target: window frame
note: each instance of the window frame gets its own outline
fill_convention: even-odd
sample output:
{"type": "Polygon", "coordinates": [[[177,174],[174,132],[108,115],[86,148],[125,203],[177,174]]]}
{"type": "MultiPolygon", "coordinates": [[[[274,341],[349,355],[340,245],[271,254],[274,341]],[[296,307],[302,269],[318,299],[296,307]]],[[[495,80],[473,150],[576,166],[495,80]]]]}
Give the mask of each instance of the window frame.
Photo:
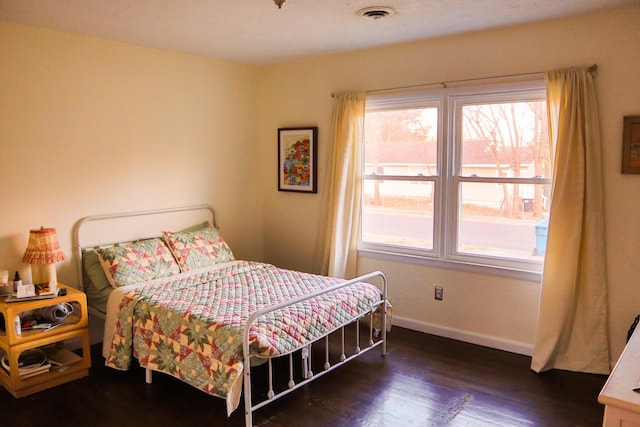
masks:
{"type": "MultiPolygon", "coordinates": [[[[462,109],[464,105],[495,102],[524,101],[524,97],[546,101],[546,92],[543,80],[529,80],[516,82],[417,90],[411,91],[367,94],[365,112],[388,111],[396,109],[426,108],[435,106],[439,107],[437,137],[437,175],[384,175],[366,174],[364,159],[366,144],[362,144],[363,169],[361,175],[364,184],[367,180],[396,180],[433,182],[433,246],[432,250],[363,241],[361,228],[359,235],[358,248],[360,254],[375,257],[475,272],[486,272],[537,281],[541,275],[544,262],[465,253],[457,251],[458,239],[458,220],[460,208],[459,200],[461,184],[468,183],[551,184],[550,178],[514,178],[462,176],[462,109]]],[[[364,213],[364,198],[362,202],[364,213]]]]}

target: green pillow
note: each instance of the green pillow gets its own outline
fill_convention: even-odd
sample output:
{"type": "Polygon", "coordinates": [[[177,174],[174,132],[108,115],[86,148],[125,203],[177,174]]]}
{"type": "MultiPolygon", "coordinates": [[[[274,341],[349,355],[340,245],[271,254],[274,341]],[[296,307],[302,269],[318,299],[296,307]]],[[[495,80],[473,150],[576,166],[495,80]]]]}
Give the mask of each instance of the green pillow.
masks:
{"type": "MultiPolygon", "coordinates": [[[[111,284],[110,284],[100,263],[98,255],[93,249],[83,251],[82,257],[84,269],[89,279],[95,288],[99,290],[103,290],[106,288],[112,288],[111,284]]],[[[85,288],[87,287],[85,283],[85,288]]]]}
{"type": "Polygon", "coordinates": [[[209,223],[210,222],[206,221],[205,222],[192,226],[182,230],[179,231],[184,232],[188,232],[200,230],[205,228],[209,227],[209,223]]]}

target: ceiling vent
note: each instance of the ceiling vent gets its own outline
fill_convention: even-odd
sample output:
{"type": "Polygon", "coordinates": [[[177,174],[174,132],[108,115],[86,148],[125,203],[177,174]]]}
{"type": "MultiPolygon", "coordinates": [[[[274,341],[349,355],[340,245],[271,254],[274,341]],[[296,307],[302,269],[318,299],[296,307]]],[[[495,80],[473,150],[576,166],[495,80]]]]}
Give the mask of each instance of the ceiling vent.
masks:
{"type": "Polygon", "coordinates": [[[358,10],[356,13],[361,16],[368,19],[376,20],[388,17],[397,14],[396,10],[390,7],[382,6],[372,6],[374,7],[369,7],[358,10]]]}

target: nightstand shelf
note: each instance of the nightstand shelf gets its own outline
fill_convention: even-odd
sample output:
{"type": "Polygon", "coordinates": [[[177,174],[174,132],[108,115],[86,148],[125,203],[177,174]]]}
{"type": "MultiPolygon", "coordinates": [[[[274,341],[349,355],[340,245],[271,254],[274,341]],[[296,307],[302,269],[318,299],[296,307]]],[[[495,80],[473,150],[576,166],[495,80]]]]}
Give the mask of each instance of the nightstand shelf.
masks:
{"type": "Polygon", "coordinates": [[[87,376],[91,365],[86,298],[84,293],[59,283],[57,287],[67,289],[67,295],[49,299],[28,301],[6,302],[4,298],[0,298],[0,313],[4,316],[5,330],[0,332],[0,357],[6,355],[10,372],[0,367],[0,384],[4,387],[16,398],[22,397],[64,383],[87,376]],[[25,350],[48,347],[66,348],[72,345],[79,346],[81,350],[81,360],[57,370],[53,369],[27,378],[21,378],[18,369],[18,359],[25,350]],[[32,330],[24,331],[19,335],[15,333],[13,322],[16,315],[23,316],[27,313],[36,311],[43,308],[70,302],[75,307],[74,312],[67,316],[60,325],[49,330],[32,330]]]}

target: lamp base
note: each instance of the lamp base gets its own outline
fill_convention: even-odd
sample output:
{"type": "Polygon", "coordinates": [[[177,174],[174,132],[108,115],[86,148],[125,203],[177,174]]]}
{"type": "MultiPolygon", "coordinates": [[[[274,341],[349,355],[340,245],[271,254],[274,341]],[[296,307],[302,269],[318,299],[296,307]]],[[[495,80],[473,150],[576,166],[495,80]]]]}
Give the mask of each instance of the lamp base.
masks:
{"type": "Polygon", "coordinates": [[[32,284],[57,284],[57,276],[55,266],[52,262],[51,264],[31,264],[32,284]]]}

